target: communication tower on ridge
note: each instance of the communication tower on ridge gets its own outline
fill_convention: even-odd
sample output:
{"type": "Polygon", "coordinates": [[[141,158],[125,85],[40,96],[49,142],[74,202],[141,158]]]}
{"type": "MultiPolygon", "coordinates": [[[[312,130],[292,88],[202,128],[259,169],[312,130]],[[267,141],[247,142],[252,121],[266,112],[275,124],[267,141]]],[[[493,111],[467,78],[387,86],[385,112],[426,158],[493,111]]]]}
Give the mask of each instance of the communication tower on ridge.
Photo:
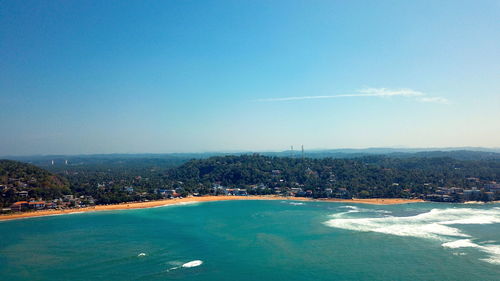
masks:
{"type": "Polygon", "coordinates": [[[304,160],[304,146],[303,145],[301,146],[302,150],[302,160],[304,160]]]}

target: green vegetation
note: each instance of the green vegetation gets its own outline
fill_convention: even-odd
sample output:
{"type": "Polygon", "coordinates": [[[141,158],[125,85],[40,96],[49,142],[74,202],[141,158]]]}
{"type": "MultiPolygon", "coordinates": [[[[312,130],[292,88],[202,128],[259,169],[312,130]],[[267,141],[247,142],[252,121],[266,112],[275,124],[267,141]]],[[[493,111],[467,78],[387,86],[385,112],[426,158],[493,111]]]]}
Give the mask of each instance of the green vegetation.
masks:
{"type": "Polygon", "coordinates": [[[500,161],[495,153],[487,157],[484,153],[461,152],[447,152],[443,154],[453,157],[437,157],[444,153],[425,153],[428,157],[421,157],[423,153],[408,154],[398,157],[392,155],[376,155],[353,158],[303,158],[268,156],[253,154],[215,156],[189,160],[178,156],[80,156],[72,158],[68,161],[60,157],[53,162],[47,158],[36,158],[33,162],[49,170],[47,171],[29,164],[6,160],[0,161],[0,186],[2,190],[1,206],[6,207],[16,201],[34,199],[52,200],[59,207],[65,207],[65,202],[73,206],[83,206],[94,203],[103,204],[161,199],[166,197],[213,194],[273,194],[291,196],[356,198],[422,198],[430,200],[456,202],[467,200],[482,200],[487,201],[500,199],[500,186],[495,182],[500,182],[500,161]],[[62,196],[72,194],[72,199],[62,196]]]}
{"type": "Polygon", "coordinates": [[[10,160],[0,160],[0,190],[2,193],[0,199],[0,207],[6,207],[17,201],[23,200],[27,200],[27,197],[36,198],[53,199],[58,198],[66,194],[71,194],[68,181],[64,178],[53,174],[45,170],[32,165],[10,160]],[[27,191],[27,196],[22,193],[23,191],[27,191]]]}
{"type": "Polygon", "coordinates": [[[348,196],[365,198],[388,197],[421,197],[434,192],[439,187],[454,187],[465,188],[480,187],[483,183],[493,181],[500,181],[500,161],[488,160],[463,161],[450,158],[392,158],[381,156],[374,156],[351,159],[334,159],[330,158],[316,159],[303,159],[261,156],[257,155],[214,157],[209,159],[193,160],[177,168],[168,171],[168,177],[173,180],[183,182],[185,188],[190,191],[203,192],[213,183],[219,183],[224,186],[250,188],[249,192],[259,193],[282,192],[295,187],[311,191],[313,197],[326,197],[327,188],[333,195],[347,192],[348,196]],[[469,180],[476,177],[481,182],[469,180]],[[262,188],[254,188],[258,184],[262,188]]]}

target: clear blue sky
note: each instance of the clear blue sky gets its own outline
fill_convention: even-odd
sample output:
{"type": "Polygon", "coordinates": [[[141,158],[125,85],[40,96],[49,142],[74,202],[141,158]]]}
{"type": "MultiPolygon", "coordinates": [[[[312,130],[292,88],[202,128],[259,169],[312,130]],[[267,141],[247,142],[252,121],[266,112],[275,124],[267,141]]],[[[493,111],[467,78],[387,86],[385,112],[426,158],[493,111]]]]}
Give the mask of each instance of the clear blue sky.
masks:
{"type": "Polygon", "coordinates": [[[409,147],[500,146],[500,1],[124,1],[8,1],[0,1],[0,155],[49,154],[229,151],[242,150],[284,150],[302,144],[307,148],[373,147],[405,146],[409,147]]]}

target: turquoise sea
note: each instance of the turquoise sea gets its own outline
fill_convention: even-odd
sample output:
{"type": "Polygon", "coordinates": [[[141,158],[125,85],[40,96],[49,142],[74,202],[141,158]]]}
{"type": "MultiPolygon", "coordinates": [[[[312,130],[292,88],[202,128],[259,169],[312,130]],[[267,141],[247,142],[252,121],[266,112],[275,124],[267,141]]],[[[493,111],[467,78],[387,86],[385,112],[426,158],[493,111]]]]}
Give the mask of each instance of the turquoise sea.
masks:
{"type": "Polygon", "coordinates": [[[168,206],[148,209],[85,213],[26,219],[0,222],[0,280],[260,280],[500,280],[500,204],[471,205],[426,203],[384,206],[321,202],[270,201],[220,201],[168,206]]]}

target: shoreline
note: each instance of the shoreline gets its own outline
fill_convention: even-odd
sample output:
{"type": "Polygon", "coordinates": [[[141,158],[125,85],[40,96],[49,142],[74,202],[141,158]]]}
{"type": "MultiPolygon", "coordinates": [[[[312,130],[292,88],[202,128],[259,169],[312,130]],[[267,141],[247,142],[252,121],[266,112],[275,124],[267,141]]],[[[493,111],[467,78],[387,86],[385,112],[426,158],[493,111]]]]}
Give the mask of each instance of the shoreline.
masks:
{"type": "Polygon", "coordinates": [[[258,196],[207,196],[167,199],[144,202],[140,202],[124,203],[108,205],[98,205],[84,208],[57,210],[44,210],[7,214],[0,215],[0,221],[28,218],[37,217],[89,212],[119,210],[136,209],[159,207],[181,203],[221,201],[238,200],[279,200],[300,201],[323,202],[331,202],[354,203],[380,205],[409,204],[408,203],[426,202],[424,200],[418,199],[384,198],[354,199],[339,199],[335,198],[323,199],[315,199],[303,197],[288,197],[267,195],[262,195],[258,196]]]}

